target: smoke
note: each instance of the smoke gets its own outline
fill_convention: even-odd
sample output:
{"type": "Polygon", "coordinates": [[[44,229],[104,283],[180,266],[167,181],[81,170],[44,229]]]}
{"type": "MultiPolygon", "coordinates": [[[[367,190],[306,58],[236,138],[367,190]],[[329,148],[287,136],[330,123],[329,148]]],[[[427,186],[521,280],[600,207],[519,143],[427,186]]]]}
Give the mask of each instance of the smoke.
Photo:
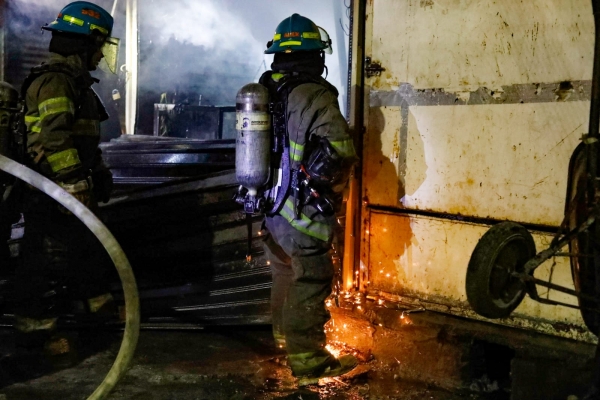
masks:
{"type": "Polygon", "coordinates": [[[219,2],[191,0],[185,0],[171,1],[166,8],[164,1],[145,1],[139,7],[140,19],[144,25],[145,34],[164,43],[172,38],[179,42],[188,43],[195,46],[200,46],[213,51],[236,51],[240,49],[246,49],[246,51],[260,51],[260,44],[251,36],[251,27],[246,20],[231,12],[219,2]]]}
{"type": "MultiPolygon", "coordinates": [[[[153,0],[138,0],[139,24],[139,77],[140,109],[160,101],[160,94],[166,92],[178,102],[188,98],[193,102],[202,100],[202,105],[233,105],[238,88],[249,82],[255,82],[265,70],[270,69],[272,57],[263,53],[279,22],[296,12],[307,17],[328,31],[333,43],[334,54],[327,57],[326,63],[329,70],[328,80],[340,90],[340,104],[343,110],[345,104],[347,37],[342,27],[348,24],[346,13],[348,0],[305,0],[301,2],[288,0],[153,0]]],[[[7,74],[15,83],[20,84],[30,67],[38,63],[44,56],[51,34],[40,35],[40,27],[54,19],[58,13],[71,0],[10,0],[7,4],[9,12],[7,16],[8,33],[12,39],[6,41],[9,63],[7,74]]],[[[119,0],[115,9],[113,35],[122,38],[119,65],[125,64],[125,13],[127,0],[119,0]]],[[[100,90],[111,90],[115,87],[122,91],[125,75],[120,75],[118,79],[96,71],[101,80],[100,90]]],[[[115,5],[115,0],[91,0],[110,12],[115,5]]]]}
{"type": "Polygon", "coordinates": [[[261,0],[171,0],[167,8],[163,0],[144,0],[140,5],[140,90],[151,92],[191,92],[202,95],[203,101],[213,105],[233,104],[237,90],[246,83],[257,80],[264,71],[270,68],[273,56],[263,55],[266,44],[272,37],[276,27],[283,19],[295,13],[306,16],[327,30],[334,41],[334,55],[327,58],[329,72],[328,79],[345,95],[346,65],[340,61],[339,55],[346,56],[347,35],[337,33],[348,23],[344,0],[307,0],[300,3],[290,0],[273,1],[261,0]],[[345,39],[342,43],[336,42],[341,38],[345,39]]]}
{"type": "Polygon", "coordinates": [[[166,8],[164,1],[152,1],[144,0],[144,6],[139,8],[140,32],[140,90],[151,92],[172,92],[181,99],[193,92],[193,98],[202,95],[204,104],[220,105],[234,103],[237,89],[246,82],[252,80],[253,75],[262,63],[262,46],[251,34],[251,26],[248,21],[231,12],[218,1],[202,1],[184,0],[172,1],[166,8]]]}

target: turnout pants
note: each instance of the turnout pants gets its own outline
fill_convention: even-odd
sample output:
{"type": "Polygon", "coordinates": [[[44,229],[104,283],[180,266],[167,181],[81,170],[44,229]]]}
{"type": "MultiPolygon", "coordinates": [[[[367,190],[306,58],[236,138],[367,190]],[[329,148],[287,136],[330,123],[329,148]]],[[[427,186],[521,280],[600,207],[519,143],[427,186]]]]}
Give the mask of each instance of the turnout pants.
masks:
{"type": "Polygon", "coordinates": [[[268,231],[264,243],[264,248],[271,265],[273,284],[271,295],[271,303],[274,334],[284,334],[288,354],[294,354],[316,352],[323,349],[326,343],[324,325],[331,317],[325,306],[325,300],[331,294],[334,269],[329,251],[331,244],[305,234],[295,229],[280,215],[265,218],[265,225],[268,231]]]}
{"type": "Polygon", "coordinates": [[[66,311],[71,311],[71,302],[80,300],[87,304],[86,300],[108,292],[106,268],[110,261],[108,255],[97,239],[86,226],[73,215],[69,213],[54,200],[42,193],[34,190],[27,190],[24,194],[23,212],[25,221],[25,228],[21,250],[23,263],[17,268],[15,280],[15,312],[17,316],[39,320],[57,317],[66,311]]]}

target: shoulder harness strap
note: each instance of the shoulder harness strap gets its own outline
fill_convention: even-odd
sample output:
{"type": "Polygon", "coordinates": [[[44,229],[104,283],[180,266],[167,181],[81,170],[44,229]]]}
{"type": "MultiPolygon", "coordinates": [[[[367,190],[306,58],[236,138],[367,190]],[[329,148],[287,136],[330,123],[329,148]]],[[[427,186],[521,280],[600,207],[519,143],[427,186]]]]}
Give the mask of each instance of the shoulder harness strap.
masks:
{"type": "Polygon", "coordinates": [[[272,208],[266,214],[271,215],[277,213],[281,208],[290,190],[293,177],[290,168],[291,165],[289,151],[289,136],[287,130],[287,99],[292,90],[302,84],[307,83],[314,83],[322,86],[333,93],[337,96],[338,92],[334,86],[321,77],[316,77],[301,73],[285,74],[279,74],[272,71],[267,71],[260,78],[259,83],[263,84],[269,91],[271,101],[269,107],[273,117],[273,153],[281,155],[281,160],[282,178],[281,187],[278,191],[272,208]]]}

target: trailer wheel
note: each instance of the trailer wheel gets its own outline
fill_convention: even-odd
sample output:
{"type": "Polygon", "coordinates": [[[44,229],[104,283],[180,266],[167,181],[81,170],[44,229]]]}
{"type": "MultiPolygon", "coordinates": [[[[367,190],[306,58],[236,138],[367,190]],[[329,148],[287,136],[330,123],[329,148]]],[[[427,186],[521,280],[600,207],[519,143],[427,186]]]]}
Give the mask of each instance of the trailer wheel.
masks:
{"type": "Polygon", "coordinates": [[[522,226],[513,222],[502,222],[492,227],[484,234],[475,247],[468,265],[466,280],[466,288],[467,298],[473,310],[482,316],[493,319],[507,317],[519,305],[526,293],[526,286],[524,282],[517,278],[510,276],[513,271],[523,272],[525,263],[536,254],[535,246],[532,235],[522,226]]]}
{"type": "MultiPolygon", "coordinates": [[[[598,297],[597,282],[599,266],[594,257],[600,246],[600,233],[598,223],[594,223],[585,231],[579,234],[569,244],[570,253],[578,255],[570,258],[572,275],[575,289],[586,295],[598,297]]],[[[587,181],[587,160],[585,152],[585,147],[582,142],[574,151],[570,159],[565,212],[569,229],[574,229],[588,218],[587,181]]],[[[580,311],[585,324],[592,333],[598,336],[600,332],[600,315],[592,309],[598,309],[597,304],[589,300],[578,298],[580,311]]]]}

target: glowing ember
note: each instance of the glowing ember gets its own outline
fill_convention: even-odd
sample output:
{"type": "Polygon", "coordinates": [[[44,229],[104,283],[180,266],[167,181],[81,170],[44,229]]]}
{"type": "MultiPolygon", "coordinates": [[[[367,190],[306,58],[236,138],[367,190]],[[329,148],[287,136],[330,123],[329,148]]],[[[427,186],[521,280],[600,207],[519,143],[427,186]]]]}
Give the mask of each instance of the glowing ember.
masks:
{"type": "Polygon", "coordinates": [[[329,351],[335,358],[339,358],[341,353],[341,350],[336,348],[331,344],[327,344],[326,347],[327,351],[329,351]]]}

